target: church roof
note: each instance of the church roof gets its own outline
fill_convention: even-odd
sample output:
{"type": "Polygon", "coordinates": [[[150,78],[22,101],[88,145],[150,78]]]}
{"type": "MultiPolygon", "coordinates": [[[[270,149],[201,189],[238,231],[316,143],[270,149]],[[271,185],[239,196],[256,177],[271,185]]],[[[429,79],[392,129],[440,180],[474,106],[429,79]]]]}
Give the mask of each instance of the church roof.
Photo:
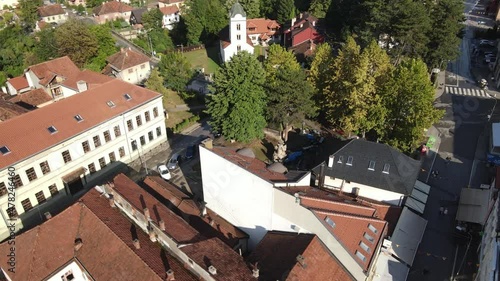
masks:
{"type": "Polygon", "coordinates": [[[237,2],[231,7],[230,14],[230,18],[232,18],[239,14],[243,17],[246,17],[246,14],[242,6],[239,2],[237,2]]]}

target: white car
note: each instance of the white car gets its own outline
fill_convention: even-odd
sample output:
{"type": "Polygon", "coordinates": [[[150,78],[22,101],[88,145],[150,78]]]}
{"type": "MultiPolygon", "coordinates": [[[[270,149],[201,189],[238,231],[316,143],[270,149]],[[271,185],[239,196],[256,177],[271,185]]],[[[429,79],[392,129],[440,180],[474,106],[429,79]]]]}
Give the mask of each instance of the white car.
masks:
{"type": "Polygon", "coordinates": [[[161,165],[159,166],[158,167],[158,171],[160,175],[163,179],[167,180],[167,181],[171,179],[172,177],[170,172],[166,165],[161,165]]]}

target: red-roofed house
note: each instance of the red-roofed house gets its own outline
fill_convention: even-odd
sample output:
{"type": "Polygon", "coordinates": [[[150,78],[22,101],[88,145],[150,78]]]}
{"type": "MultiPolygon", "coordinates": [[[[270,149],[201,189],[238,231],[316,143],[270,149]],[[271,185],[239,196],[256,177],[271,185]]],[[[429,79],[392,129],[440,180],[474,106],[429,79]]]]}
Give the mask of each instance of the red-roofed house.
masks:
{"type": "Polygon", "coordinates": [[[254,19],[248,19],[246,24],[247,28],[247,33],[251,40],[254,46],[257,45],[267,45],[271,43],[280,42],[280,26],[277,21],[263,18],[258,18],[254,19]]]}
{"type": "Polygon", "coordinates": [[[120,51],[112,55],[106,59],[108,64],[102,72],[104,74],[109,76],[114,77],[127,82],[135,84],[139,84],[143,82],[149,77],[151,69],[150,64],[149,58],[145,55],[132,50],[129,48],[122,48],[120,51]]]}
{"type": "Polygon", "coordinates": [[[127,22],[129,22],[131,13],[134,8],[122,2],[116,1],[110,1],[102,4],[98,6],[93,9],[93,13],[95,21],[99,24],[101,24],[118,19],[123,19],[127,22]]]}
{"type": "Polygon", "coordinates": [[[7,120],[26,113],[30,111],[10,101],[4,100],[0,98],[0,121],[5,121],[7,120]]]}
{"type": "Polygon", "coordinates": [[[66,13],[62,7],[61,4],[53,4],[51,5],[43,6],[38,8],[38,14],[42,21],[46,23],[52,23],[61,24],[67,21],[68,17],[66,13]]]}
{"type": "Polygon", "coordinates": [[[178,6],[174,5],[169,5],[171,6],[166,6],[159,8],[163,15],[162,22],[162,27],[167,29],[172,30],[175,24],[179,22],[180,15],[180,11],[178,6]]]}
{"type": "Polygon", "coordinates": [[[291,23],[291,27],[284,31],[283,33],[285,45],[288,48],[292,48],[295,54],[300,56],[305,57],[312,55],[314,51],[315,45],[324,42],[324,36],[316,30],[316,26],[318,19],[311,15],[307,13],[302,13],[296,18],[292,19],[291,23]]]}
{"type": "Polygon", "coordinates": [[[25,92],[29,91],[31,88],[25,76],[23,75],[24,76],[20,76],[13,78],[9,79],[6,83],[8,92],[11,95],[16,95],[25,92]]]}
{"type": "Polygon", "coordinates": [[[42,89],[35,89],[25,93],[19,94],[11,99],[9,100],[27,109],[34,109],[43,107],[54,102],[53,98],[42,89]]]}

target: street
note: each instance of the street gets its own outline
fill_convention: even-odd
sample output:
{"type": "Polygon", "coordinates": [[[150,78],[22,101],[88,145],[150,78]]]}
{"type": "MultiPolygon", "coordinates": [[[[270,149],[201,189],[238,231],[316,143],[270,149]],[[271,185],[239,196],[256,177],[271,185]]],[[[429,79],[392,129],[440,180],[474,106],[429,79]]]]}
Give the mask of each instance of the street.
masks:
{"type": "Polygon", "coordinates": [[[435,102],[436,107],[445,110],[445,115],[435,127],[438,131],[441,142],[437,156],[433,161],[432,170],[439,171],[439,176],[435,177],[421,176],[420,180],[427,181],[431,188],[431,192],[425,209],[424,218],[428,220],[427,228],[408,277],[408,281],[433,280],[439,281],[450,280],[472,280],[473,273],[477,270],[475,257],[478,245],[473,242],[469,246],[455,236],[456,216],[461,189],[465,187],[478,188],[480,184],[489,183],[489,171],[484,161],[486,154],[488,139],[485,134],[489,121],[499,120],[500,112],[496,106],[496,92],[490,89],[484,90],[476,85],[477,77],[473,76],[472,70],[476,67],[471,53],[475,42],[474,38],[474,28],[484,28],[493,22],[483,13],[486,3],[467,0],[465,4],[465,11],[467,15],[466,31],[460,46],[461,53],[456,61],[449,63],[445,75],[444,92],[435,102]],[[449,212],[446,216],[439,213],[440,207],[448,208],[449,212]]]}

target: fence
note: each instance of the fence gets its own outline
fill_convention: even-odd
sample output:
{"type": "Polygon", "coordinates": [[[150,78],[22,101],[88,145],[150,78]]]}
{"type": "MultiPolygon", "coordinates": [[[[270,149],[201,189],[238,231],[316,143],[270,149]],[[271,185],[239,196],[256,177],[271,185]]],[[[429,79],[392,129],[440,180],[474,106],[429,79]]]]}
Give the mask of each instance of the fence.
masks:
{"type": "MultiPolygon", "coordinates": [[[[202,49],[206,49],[205,48],[204,44],[200,44],[202,45],[188,46],[182,46],[174,48],[171,52],[189,52],[198,50],[202,49]]],[[[169,52],[168,50],[167,52],[169,52]]]]}

